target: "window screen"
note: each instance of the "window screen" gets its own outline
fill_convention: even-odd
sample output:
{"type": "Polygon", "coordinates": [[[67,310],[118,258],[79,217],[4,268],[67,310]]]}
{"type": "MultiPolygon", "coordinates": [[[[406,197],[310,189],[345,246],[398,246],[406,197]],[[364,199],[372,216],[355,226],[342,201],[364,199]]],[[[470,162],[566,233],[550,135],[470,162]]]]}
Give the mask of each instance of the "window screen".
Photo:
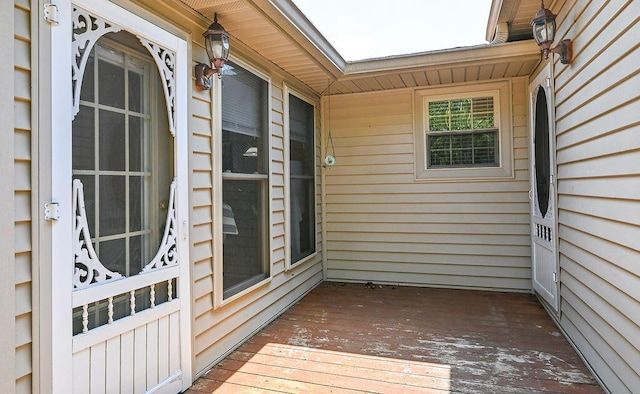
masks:
{"type": "Polygon", "coordinates": [[[498,128],[496,124],[496,119],[493,96],[485,97],[461,98],[456,99],[432,101],[427,101],[427,112],[428,116],[426,138],[428,168],[451,167],[497,166],[499,162],[498,141],[498,128]]]}

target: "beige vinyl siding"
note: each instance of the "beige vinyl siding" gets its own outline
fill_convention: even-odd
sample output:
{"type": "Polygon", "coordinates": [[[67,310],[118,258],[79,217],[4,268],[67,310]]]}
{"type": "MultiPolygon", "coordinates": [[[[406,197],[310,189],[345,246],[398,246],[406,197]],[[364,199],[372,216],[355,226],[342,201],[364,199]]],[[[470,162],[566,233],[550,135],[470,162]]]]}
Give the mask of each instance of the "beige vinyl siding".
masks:
{"type": "MultiPolygon", "coordinates": [[[[246,295],[217,309],[213,309],[212,296],[214,279],[211,271],[196,283],[196,306],[195,343],[196,361],[194,370],[198,373],[203,373],[213,364],[251,335],[285,310],[294,302],[322,281],[321,253],[312,260],[301,264],[285,272],[284,162],[284,113],[282,80],[272,80],[271,115],[271,184],[270,201],[272,222],[270,232],[271,241],[272,277],[271,281],[246,295]]],[[[210,261],[207,269],[215,262],[210,261]]]]}
{"type": "Polygon", "coordinates": [[[636,392],[640,386],[640,119],[640,71],[638,64],[640,49],[637,38],[640,34],[640,2],[619,0],[607,2],[585,2],[567,1],[559,12],[559,29],[562,36],[573,39],[575,59],[571,66],[555,65],[555,90],[558,180],[559,236],[561,295],[561,325],[597,374],[612,393],[636,392]]]}
{"type": "Polygon", "coordinates": [[[13,99],[11,103],[3,105],[3,159],[0,163],[5,178],[12,181],[13,188],[5,188],[8,195],[2,197],[3,211],[6,204],[12,205],[9,212],[12,218],[9,223],[13,223],[13,227],[5,237],[4,223],[8,223],[3,216],[2,253],[13,251],[10,256],[2,256],[3,276],[13,282],[14,290],[5,297],[3,288],[3,303],[11,307],[11,311],[15,318],[10,320],[3,319],[3,337],[11,341],[15,350],[15,356],[2,362],[3,370],[5,363],[9,363],[7,371],[13,373],[12,377],[4,376],[0,385],[3,392],[32,393],[33,359],[33,323],[34,294],[32,272],[33,233],[31,204],[34,199],[32,181],[32,113],[31,78],[31,41],[32,35],[30,2],[25,0],[18,0],[2,4],[0,11],[12,22],[7,25],[13,30],[11,38],[2,35],[3,42],[8,43],[2,63],[12,62],[11,70],[3,70],[10,76],[11,86],[5,86],[5,92],[13,99]],[[4,148],[13,158],[10,167],[6,167],[4,148]],[[10,114],[4,114],[4,108],[14,109],[10,114]],[[10,134],[5,136],[5,124],[10,134]]]}
{"type": "Polygon", "coordinates": [[[337,164],[326,169],[328,279],[336,281],[374,282],[378,283],[519,291],[527,292],[531,289],[529,212],[528,137],[526,94],[526,78],[511,79],[511,96],[515,177],[496,180],[416,181],[414,169],[414,128],[413,91],[409,89],[372,93],[333,96],[327,106],[331,111],[327,116],[336,150],[337,164]]]}
{"type": "MultiPolygon", "coordinates": [[[[243,48],[241,43],[232,41],[234,55],[271,77],[271,142],[272,150],[270,203],[272,221],[270,231],[272,251],[271,281],[242,297],[216,309],[213,302],[215,252],[214,220],[215,214],[213,203],[215,191],[216,177],[221,175],[214,172],[216,145],[218,136],[214,135],[217,100],[219,96],[213,91],[198,91],[194,85],[191,91],[189,128],[190,132],[190,186],[191,228],[190,232],[192,271],[194,377],[200,375],[249,336],[284,311],[289,306],[322,281],[321,253],[313,259],[285,272],[284,201],[284,129],[283,86],[285,77],[289,86],[311,95],[306,87],[287,75],[283,75],[266,60],[243,48]]],[[[208,61],[201,33],[212,23],[177,1],[158,2],[150,0],[143,2],[166,23],[192,33],[192,65],[208,61]]]]}
{"type": "MultiPolygon", "coordinates": [[[[15,223],[14,207],[15,191],[13,187],[3,187],[0,193],[0,264],[3,268],[3,274],[0,280],[0,291],[3,301],[0,305],[0,320],[3,324],[3,331],[5,335],[0,336],[0,354],[5,355],[0,362],[0,392],[12,393],[15,389],[15,360],[12,356],[16,353],[15,328],[16,315],[15,310],[15,249],[14,245],[15,223]]],[[[7,83],[3,92],[0,96],[0,114],[4,120],[0,128],[0,137],[4,143],[0,145],[0,171],[3,175],[3,179],[7,179],[13,183],[14,164],[15,160],[14,151],[14,145],[15,131],[13,107],[15,101],[14,94],[15,65],[14,54],[15,41],[14,18],[14,2],[2,2],[0,6],[0,13],[6,16],[0,26],[0,39],[3,51],[8,55],[0,58],[0,73],[7,76],[7,83]]]]}

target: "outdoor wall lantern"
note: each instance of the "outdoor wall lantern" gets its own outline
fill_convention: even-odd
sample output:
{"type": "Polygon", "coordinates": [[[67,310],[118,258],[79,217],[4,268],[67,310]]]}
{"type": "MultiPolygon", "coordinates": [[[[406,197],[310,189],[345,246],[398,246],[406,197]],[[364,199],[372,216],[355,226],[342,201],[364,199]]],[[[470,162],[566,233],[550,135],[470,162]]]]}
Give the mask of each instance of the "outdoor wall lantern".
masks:
{"type": "Polygon", "coordinates": [[[572,60],[572,43],[570,39],[565,39],[560,42],[558,46],[551,48],[552,43],[555,39],[556,29],[556,15],[544,7],[544,1],[541,1],[541,7],[531,22],[533,30],[533,35],[536,42],[544,53],[545,59],[548,59],[549,52],[560,54],[560,60],[562,64],[570,64],[572,60]]]}
{"type": "Polygon", "coordinates": [[[212,88],[212,77],[215,72],[220,78],[223,66],[228,59],[230,46],[229,41],[229,35],[222,25],[218,24],[218,17],[216,12],[214,15],[214,21],[203,35],[205,38],[205,46],[210,63],[213,67],[204,63],[200,63],[195,66],[195,70],[196,86],[203,90],[212,88]]]}

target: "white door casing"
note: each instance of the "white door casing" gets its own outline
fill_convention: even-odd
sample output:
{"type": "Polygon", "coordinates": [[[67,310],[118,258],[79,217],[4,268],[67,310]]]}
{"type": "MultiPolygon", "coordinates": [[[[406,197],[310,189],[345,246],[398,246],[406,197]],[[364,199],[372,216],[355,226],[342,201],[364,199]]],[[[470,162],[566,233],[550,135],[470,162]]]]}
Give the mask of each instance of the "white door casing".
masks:
{"type": "Polygon", "coordinates": [[[187,104],[190,75],[186,40],[175,35],[107,0],[57,1],[59,25],[51,28],[51,72],[50,76],[52,140],[51,149],[52,201],[59,203],[59,219],[52,223],[52,338],[52,391],[61,393],[82,392],[178,392],[190,387],[192,376],[189,248],[188,231],[188,193],[187,104]],[[82,185],[76,181],[72,183],[72,122],[78,111],[81,80],[89,50],[104,33],[126,30],[137,37],[153,59],[161,80],[173,142],[174,180],[160,249],[139,274],[126,277],[105,268],[97,257],[89,240],[91,230],[86,223],[82,185]],[[98,301],[108,306],[108,321],[89,328],[87,310],[98,301]],[[113,319],[113,297],[126,297],[131,294],[131,315],[113,319]],[[166,299],[155,304],[156,286],[166,286],[166,299]],[[91,278],[93,273],[107,275],[104,280],[78,280],[81,273],[91,278]],[[144,309],[134,304],[142,292],[150,300],[144,309]],[[73,332],[74,307],[76,321],[82,320],[82,332],[73,332]],[[77,28],[85,31],[80,35],[71,34],[77,28]],[[86,264],[89,269],[78,269],[78,263],[86,264]]]}
{"type": "Polygon", "coordinates": [[[535,291],[557,312],[559,308],[559,273],[557,243],[557,226],[556,164],[555,157],[555,128],[551,63],[547,65],[533,81],[529,87],[531,115],[530,153],[531,207],[532,286],[535,291]]]}

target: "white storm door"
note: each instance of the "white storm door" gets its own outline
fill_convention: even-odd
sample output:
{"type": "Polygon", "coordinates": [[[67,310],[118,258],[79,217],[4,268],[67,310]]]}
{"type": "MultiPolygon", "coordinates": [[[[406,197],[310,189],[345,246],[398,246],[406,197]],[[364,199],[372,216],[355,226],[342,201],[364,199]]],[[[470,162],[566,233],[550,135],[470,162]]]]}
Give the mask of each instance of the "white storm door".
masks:
{"type": "Polygon", "coordinates": [[[557,246],[557,223],[555,157],[555,148],[552,96],[550,72],[549,64],[530,86],[531,114],[531,200],[532,274],[533,288],[556,312],[559,306],[558,293],[559,288],[557,246]]]}
{"type": "Polygon", "coordinates": [[[176,393],[188,388],[192,381],[191,363],[190,290],[188,245],[187,126],[187,91],[190,81],[186,41],[107,0],[79,0],[58,3],[59,26],[52,28],[52,74],[71,73],[71,77],[52,78],[53,115],[52,146],[52,188],[59,203],[59,220],[51,226],[54,241],[53,270],[54,337],[60,338],[60,344],[53,344],[53,378],[53,392],[94,393],[109,392],[132,393],[157,392],[176,393]]]}

